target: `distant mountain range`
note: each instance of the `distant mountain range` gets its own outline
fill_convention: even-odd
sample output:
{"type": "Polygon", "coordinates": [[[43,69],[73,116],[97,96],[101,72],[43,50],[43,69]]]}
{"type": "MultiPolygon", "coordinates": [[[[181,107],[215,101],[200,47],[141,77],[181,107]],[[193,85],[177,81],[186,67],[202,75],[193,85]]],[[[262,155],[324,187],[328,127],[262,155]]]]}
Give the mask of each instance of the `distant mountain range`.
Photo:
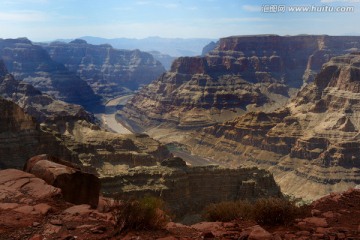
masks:
{"type": "MultiPolygon", "coordinates": [[[[111,44],[114,48],[123,49],[138,49],[142,51],[157,51],[163,54],[169,55],[173,57],[186,56],[192,56],[201,55],[203,47],[213,41],[217,41],[217,39],[197,38],[181,39],[183,38],[172,38],[150,37],[142,39],[122,38],[117,38],[109,39],[89,36],[79,37],[91,44],[111,44]]],[[[57,41],[69,42],[74,39],[58,39],[57,41]]]]}

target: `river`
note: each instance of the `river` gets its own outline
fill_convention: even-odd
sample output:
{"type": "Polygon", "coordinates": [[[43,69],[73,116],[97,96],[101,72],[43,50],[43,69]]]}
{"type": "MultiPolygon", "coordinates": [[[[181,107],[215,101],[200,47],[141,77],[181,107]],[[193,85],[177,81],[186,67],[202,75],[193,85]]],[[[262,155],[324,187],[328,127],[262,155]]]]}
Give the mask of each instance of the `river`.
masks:
{"type": "Polygon", "coordinates": [[[115,117],[117,110],[117,106],[120,105],[125,105],[126,103],[133,95],[128,95],[120,97],[109,100],[105,105],[105,108],[104,113],[98,114],[96,114],[96,116],[101,122],[104,127],[109,130],[116,133],[123,134],[132,134],[132,132],[128,129],[121,123],[117,122],[115,117]]]}
{"type": "MultiPolygon", "coordinates": [[[[120,122],[117,121],[115,117],[117,110],[117,105],[125,105],[126,103],[133,95],[128,95],[120,97],[109,100],[105,105],[104,113],[100,113],[95,115],[101,122],[103,126],[110,131],[121,134],[131,134],[133,133],[120,122]]],[[[196,155],[192,155],[190,152],[180,149],[175,149],[169,148],[169,151],[175,156],[180,157],[186,161],[190,165],[197,166],[201,166],[213,164],[217,164],[209,159],[201,157],[196,155]]]]}

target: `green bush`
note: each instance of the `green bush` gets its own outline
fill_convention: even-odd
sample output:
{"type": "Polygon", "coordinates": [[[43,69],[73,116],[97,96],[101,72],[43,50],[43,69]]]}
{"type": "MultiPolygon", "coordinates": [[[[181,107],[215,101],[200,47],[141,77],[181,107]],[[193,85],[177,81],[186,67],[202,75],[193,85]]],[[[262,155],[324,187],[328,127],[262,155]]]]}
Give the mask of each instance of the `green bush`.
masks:
{"type": "Polygon", "coordinates": [[[205,208],[204,214],[204,218],[209,221],[221,221],[244,220],[250,220],[255,221],[260,224],[269,225],[286,225],[290,224],[297,218],[307,215],[307,206],[302,206],[300,207],[296,205],[294,201],[292,201],[282,198],[263,198],[258,200],[254,203],[250,203],[246,201],[224,202],[216,204],[212,204],[205,208]]]}
{"type": "Polygon", "coordinates": [[[153,197],[145,197],[139,200],[133,200],[125,202],[119,206],[113,211],[113,215],[115,220],[115,227],[118,233],[129,230],[145,230],[160,229],[164,227],[168,223],[169,219],[168,215],[163,211],[164,207],[164,202],[160,199],[153,197]]]}

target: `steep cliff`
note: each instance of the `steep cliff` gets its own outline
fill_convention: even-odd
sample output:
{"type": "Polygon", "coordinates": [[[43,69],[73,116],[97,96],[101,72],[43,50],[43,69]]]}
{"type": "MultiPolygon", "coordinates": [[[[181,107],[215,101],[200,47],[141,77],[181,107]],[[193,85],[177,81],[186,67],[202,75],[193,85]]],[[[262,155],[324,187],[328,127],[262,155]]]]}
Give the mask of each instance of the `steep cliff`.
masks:
{"type": "Polygon", "coordinates": [[[203,133],[197,140],[198,145],[192,150],[199,154],[211,156],[231,165],[259,165],[272,171],[283,191],[307,198],[315,198],[333,191],[343,190],[360,183],[360,157],[358,149],[360,145],[359,131],[360,67],[360,55],[355,53],[333,58],[325,64],[313,83],[306,85],[287,106],[277,111],[269,113],[259,112],[252,112],[233,120],[204,129],[203,133]]]}
{"type": "Polygon", "coordinates": [[[32,84],[37,89],[48,94],[56,99],[65,101],[66,102],[79,104],[89,109],[100,102],[100,97],[96,95],[87,83],[72,73],[62,64],[53,61],[47,52],[42,47],[32,44],[32,42],[25,38],[21,38],[19,39],[0,39],[0,56],[4,61],[9,72],[18,80],[22,80],[32,84]]]}
{"type": "Polygon", "coordinates": [[[171,70],[149,85],[145,87],[130,100],[121,114],[129,118],[133,123],[141,125],[147,128],[163,123],[182,128],[198,128],[231,119],[250,110],[258,110],[271,111],[285,104],[291,93],[291,88],[299,88],[304,82],[311,82],[314,74],[318,72],[323,64],[333,56],[357,50],[360,46],[360,37],[304,36],[292,36],[261,35],[257,36],[240,36],[220,39],[216,47],[204,57],[182,57],[174,61],[171,70]]]}
{"type": "Polygon", "coordinates": [[[15,80],[12,74],[8,74],[4,65],[0,60],[0,95],[12,101],[1,100],[1,110],[3,114],[0,118],[2,122],[1,134],[0,161],[1,168],[7,168],[11,167],[22,168],[26,160],[32,156],[45,153],[74,161],[84,167],[89,167],[93,172],[96,168],[100,174],[112,168],[114,173],[117,166],[121,168],[127,165],[132,167],[140,165],[153,165],[165,158],[170,156],[166,148],[158,142],[145,135],[122,135],[111,133],[101,129],[95,123],[94,117],[85,111],[81,106],[66,103],[61,101],[55,100],[49,96],[43,94],[27,83],[15,80]]]}
{"type": "Polygon", "coordinates": [[[33,117],[25,113],[22,108],[10,101],[4,99],[0,97],[0,113],[1,111],[0,120],[0,169],[11,168],[18,168],[22,169],[27,159],[37,154],[47,153],[64,158],[76,163],[80,163],[79,159],[74,153],[64,146],[64,144],[57,137],[42,130],[33,117]]]}
{"type": "Polygon", "coordinates": [[[35,89],[32,85],[23,81],[18,81],[10,74],[8,74],[4,63],[0,59],[0,68],[2,72],[0,75],[0,95],[4,98],[12,101],[19,105],[28,114],[36,118],[37,121],[43,123],[52,123],[61,120],[67,119],[68,121],[81,120],[85,120],[89,122],[95,123],[95,119],[94,116],[85,111],[81,106],[67,103],[54,99],[48,95],[42,94],[39,90],[35,89]]]}
{"type": "Polygon", "coordinates": [[[165,70],[161,63],[155,60],[151,54],[135,50],[123,50],[115,49],[108,44],[98,45],[92,45],[83,40],[78,39],[68,43],[54,42],[45,47],[52,59],[65,65],[71,72],[75,72],[79,77],[87,82],[91,86],[95,93],[106,98],[112,98],[127,93],[128,89],[135,90],[141,86],[149,83],[161,75],[165,70]]]}
{"type": "Polygon", "coordinates": [[[155,165],[162,160],[170,156],[170,154],[166,148],[158,142],[145,135],[121,135],[104,131],[97,126],[84,120],[64,118],[51,123],[39,125],[34,118],[24,112],[22,108],[10,101],[0,98],[0,109],[2,114],[0,118],[0,168],[21,168],[25,165],[26,160],[33,156],[41,154],[47,154],[79,164],[83,168],[93,172],[97,171],[100,176],[104,173],[116,175],[117,171],[129,166],[132,167],[145,165],[146,166],[155,165]]]}
{"type": "Polygon", "coordinates": [[[197,167],[181,166],[166,166],[166,164],[161,164],[165,166],[131,168],[115,176],[105,176],[101,179],[103,194],[108,196],[119,197],[123,199],[135,197],[141,197],[147,194],[150,195],[160,197],[168,204],[170,208],[178,217],[186,213],[199,213],[207,204],[224,201],[231,201],[241,199],[253,200],[260,197],[281,196],[281,193],[272,176],[269,172],[255,168],[226,169],[215,166],[197,167]]]}

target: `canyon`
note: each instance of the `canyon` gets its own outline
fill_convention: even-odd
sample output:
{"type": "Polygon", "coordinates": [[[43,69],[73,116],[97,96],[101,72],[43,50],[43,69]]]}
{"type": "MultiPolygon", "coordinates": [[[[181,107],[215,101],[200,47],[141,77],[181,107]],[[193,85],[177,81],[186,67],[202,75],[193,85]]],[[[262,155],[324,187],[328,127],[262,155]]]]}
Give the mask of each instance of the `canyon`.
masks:
{"type": "Polygon", "coordinates": [[[29,40],[25,38],[20,38],[18,39],[0,39],[0,55],[6,66],[8,71],[13,75],[15,79],[24,81],[33,85],[36,89],[46,93],[56,99],[75,104],[81,105],[88,109],[95,105],[100,104],[101,98],[100,96],[96,95],[87,83],[72,73],[63,65],[52,60],[46,51],[40,46],[34,44],[29,40]]]}
{"type": "Polygon", "coordinates": [[[256,166],[268,170],[273,173],[276,180],[284,193],[311,201],[334,191],[342,191],[359,183],[359,166],[357,153],[358,139],[357,99],[358,89],[358,54],[360,37],[322,36],[305,35],[293,36],[259,35],[261,36],[237,36],[220,39],[215,47],[203,57],[179,58],[173,62],[172,69],[137,93],[118,114],[118,118],[133,126],[133,130],[141,130],[164,143],[179,145],[192,154],[202,156],[227,167],[248,166],[256,166]]]}
{"type": "Polygon", "coordinates": [[[307,85],[284,107],[272,112],[266,113],[262,111],[251,112],[230,121],[206,128],[196,138],[197,146],[193,147],[194,152],[212,157],[228,165],[255,165],[272,171],[283,192],[309,200],[332,191],[340,191],[359,184],[359,158],[357,149],[359,144],[359,124],[357,107],[359,103],[359,70],[360,56],[356,53],[332,58],[328,63],[324,64],[322,69],[313,82],[307,85]]]}
{"type": "MultiPolygon", "coordinates": [[[[179,219],[189,214],[197,214],[208,204],[239,199],[253,201],[259,198],[289,195],[300,202],[310,202],[332,192],[341,192],[360,184],[359,140],[360,58],[360,37],[300,35],[294,36],[260,35],[227,37],[206,46],[201,57],[178,57],[166,73],[162,65],[149,54],[136,50],[119,50],[107,45],[93,45],[78,39],[68,43],[59,42],[35,44],[27,39],[0,39],[0,137],[0,166],[2,170],[0,182],[0,215],[6,216],[6,211],[17,212],[14,216],[25,214],[22,210],[27,209],[39,217],[39,234],[53,226],[45,225],[46,219],[38,203],[47,203],[55,210],[56,219],[67,216],[73,203],[75,211],[84,211],[107,227],[99,235],[113,234],[111,215],[90,210],[90,206],[101,208],[108,197],[126,200],[149,195],[162,198],[179,219]],[[19,198],[12,201],[5,197],[10,191],[8,184],[20,186],[23,178],[44,187],[44,191],[50,191],[48,200],[31,200],[24,202],[19,198]],[[91,198],[83,197],[78,203],[68,183],[73,178],[77,186],[94,187],[90,202],[82,202],[91,198]],[[115,119],[122,123],[120,135],[117,126],[104,128],[96,117],[115,125],[115,119]],[[13,169],[25,169],[29,174],[13,169]],[[57,194],[63,190],[63,197],[57,194]]],[[[337,226],[334,219],[325,210],[329,202],[360,198],[357,190],[351,190],[341,195],[331,195],[322,199],[315,208],[323,211],[312,215],[337,226]]],[[[320,226],[310,226],[312,219],[298,219],[291,231],[295,234],[303,226],[312,233],[317,234],[320,226]]],[[[69,229],[55,221],[57,231],[46,235],[55,236],[81,230],[76,227],[69,229]]],[[[97,232],[93,219],[87,219],[93,228],[83,227],[88,232],[97,232]]],[[[355,236],[359,230],[352,226],[346,236],[355,236]]],[[[35,218],[27,217],[26,224],[33,224],[35,218]]],[[[344,208],[342,214],[348,220],[349,215],[344,208]]],[[[342,231],[338,229],[330,229],[335,235],[342,231]]],[[[27,232],[35,233],[27,227],[27,232]]]]}
{"type": "Polygon", "coordinates": [[[113,48],[110,44],[95,45],[89,44],[84,40],[77,39],[68,43],[58,42],[53,42],[44,46],[50,56],[53,60],[62,64],[71,72],[75,72],[77,76],[86,81],[96,94],[101,96],[107,100],[126,94],[137,89],[141,86],[148,84],[166,71],[159,61],[155,60],[151,54],[137,50],[121,50],[113,48]]]}
{"type": "Polygon", "coordinates": [[[232,119],[249,111],[262,110],[271,111],[286,104],[290,96],[305,83],[312,82],[315,75],[320,71],[322,64],[329,61],[331,57],[359,50],[359,37],[347,37],[302,35],[294,36],[260,35],[258,36],[237,36],[220,39],[215,48],[203,57],[180,57],[174,61],[170,70],[153,82],[139,91],[128,103],[120,114],[125,116],[135,125],[140,125],[147,130],[160,125],[175,127],[180,129],[199,128],[232,119]]]}
{"type": "MultiPolygon", "coordinates": [[[[0,161],[2,169],[14,168],[21,169],[25,164],[25,170],[62,189],[65,200],[75,203],[81,203],[87,199],[83,197],[76,198],[72,191],[74,186],[79,186],[83,183],[86,188],[97,186],[99,191],[100,185],[88,174],[95,174],[102,183],[101,192],[105,196],[123,199],[142,196],[149,194],[164,199],[172,211],[180,217],[193,211],[199,212],[205,204],[226,200],[247,199],[251,200],[264,196],[282,196],[279,188],[276,184],[271,174],[263,170],[251,169],[242,169],[234,170],[215,167],[189,167],[181,158],[174,158],[165,146],[145,134],[119,134],[101,129],[93,115],[85,111],[82,107],[54,99],[50,96],[44,94],[28,83],[15,80],[13,75],[8,72],[4,63],[0,62],[1,75],[0,80],[0,106],[4,114],[0,117],[1,135],[0,161]],[[224,194],[212,196],[215,182],[221,188],[228,186],[222,190],[224,194]],[[70,161],[64,166],[60,166],[65,160],[70,161]],[[185,193],[183,201],[177,201],[185,193]],[[204,189],[204,194],[199,194],[200,189],[204,189]],[[80,175],[79,170],[86,171],[80,175]],[[74,167],[73,171],[68,167],[74,167]],[[189,209],[190,204],[193,208],[189,209]]],[[[95,206],[94,193],[85,189],[82,191],[91,193],[90,204],[95,206]]]]}

